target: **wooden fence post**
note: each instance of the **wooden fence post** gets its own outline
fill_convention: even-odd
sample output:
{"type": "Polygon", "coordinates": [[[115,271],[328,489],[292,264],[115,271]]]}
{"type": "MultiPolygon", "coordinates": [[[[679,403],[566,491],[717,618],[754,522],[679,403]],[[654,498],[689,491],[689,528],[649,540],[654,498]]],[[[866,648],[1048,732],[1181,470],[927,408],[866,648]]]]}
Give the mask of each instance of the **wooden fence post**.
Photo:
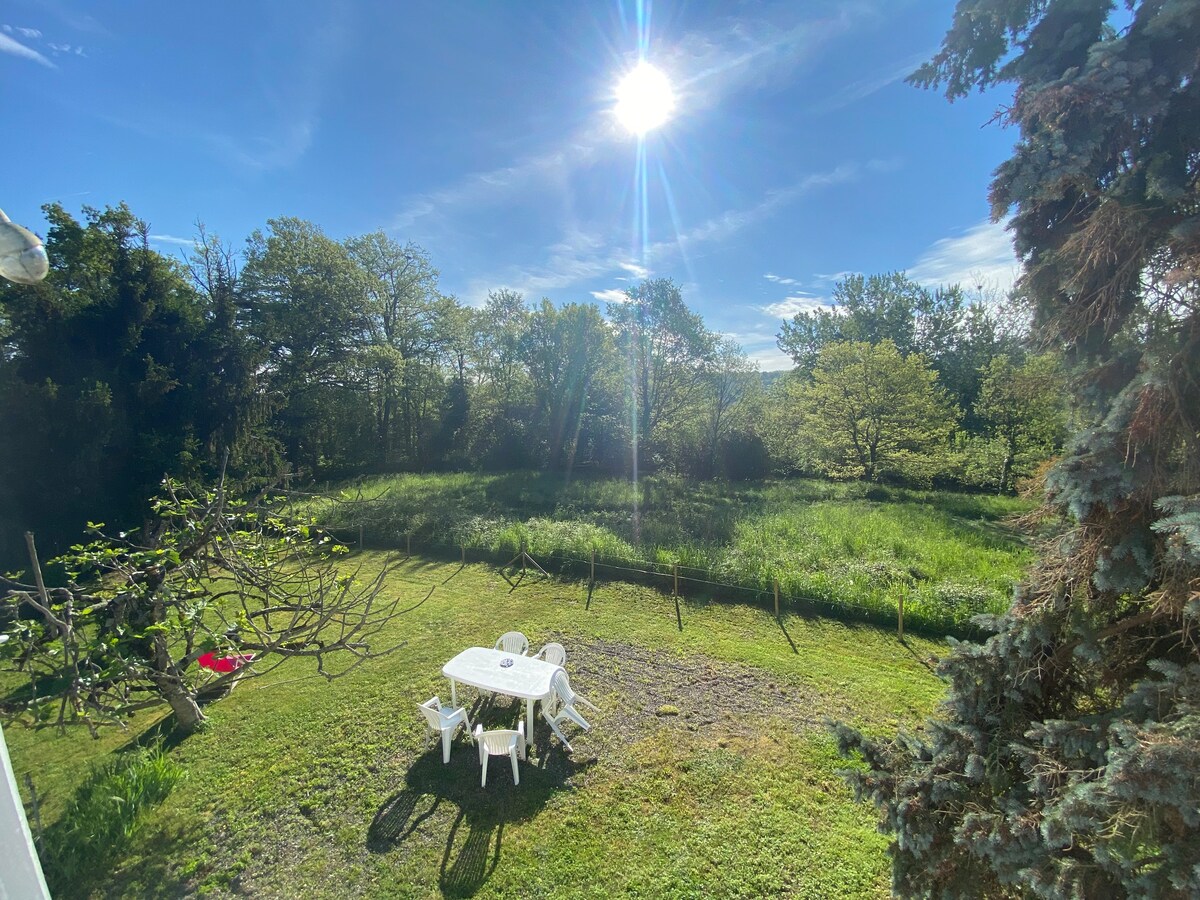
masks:
{"type": "Polygon", "coordinates": [[[595,577],[595,563],[596,553],[594,545],[591,550],[591,562],[590,567],[589,588],[594,587],[595,577]]]}
{"type": "Polygon", "coordinates": [[[673,564],[674,584],[674,598],[678,629],[682,632],[682,623],[678,589],[678,564],[673,564]]]}
{"type": "Polygon", "coordinates": [[[778,578],[774,578],[774,594],[775,616],[778,620],[780,617],[780,600],[779,583],[778,578]]]}
{"type": "Polygon", "coordinates": [[[464,567],[466,560],[465,553],[465,543],[460,545],[461,549],[461,562],[464,567]]]}
{"type": "Polygon", "coordinates": [[[360,522],[359,529],[359,533],[358,546],[361,551],[364,541],[364,526],[360,522]]]}
{"type": "Polygon", "coordinates": [[[677,597],[679,593],[678,572],[678,564],[673,564],[673,594],[677,597]]]}
{"type": "Polygon", "coordinates": [[[902,643],[904,639],[904,631],[903,627],[904,621],[904,611],[905,593],[901,591],[898,601],[898,631],[899,639],[902,643]]]}
{"type": "Polygon", "coordinates": [[[406,534],[406,560],[411,557],[411,533],[406,534]]]}

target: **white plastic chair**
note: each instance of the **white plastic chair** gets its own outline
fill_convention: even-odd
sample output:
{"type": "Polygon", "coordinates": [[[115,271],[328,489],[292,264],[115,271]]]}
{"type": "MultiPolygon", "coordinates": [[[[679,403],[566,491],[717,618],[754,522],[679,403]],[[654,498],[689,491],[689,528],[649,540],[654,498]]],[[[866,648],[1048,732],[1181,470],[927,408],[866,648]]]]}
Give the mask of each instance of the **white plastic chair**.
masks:
{"type": "Polygon", "coordinates": [[[529,647],[529,642],[526,636],[519,632],[511,631],[502,635],[497,641],[495,645],[495,649],[524,656],[527,654],[529,647]]]}
{"type": "Polygon", "coordinates": [[[567,655],[564,646],[556,642],[546,643],[534,657],[542,659],[551,665],[560,666],[565,665],[567,655]]]}
{"type": "MultiPolygon", "coordinates": [[[[455,708],[441,705],[439,697],[435,696],[418,707],[425,716],[430,733],[440,733],[443,751],[443,763],[449,763],[452,737],[458,726],[465,726],[469,739],[471,735],[471,725],[465,708],[455,708]]],[[[428,734],[425,745],[428,746],[428,734]]]]}
{"type": "Polygon", "coordinates": [[[520,721],[517,730],[498,730],[484,731],[482,725],[475,725],[474,738],[478,748],[481,767],[481,786],[486,786],[488,762],[490,756],[501,756],[506,755],[510,757],[515,785],[519,783],[518,757],[522,759],[526,758],[524,730],[524,721],[520,721]]]}
{"type": "Polygon", "coordinates": [[[548,702],[543,704],[542,714],[555,734],[570,753],[574,750],[558,726],[563,720],[570,720],[586,731],[590,729],[590,725],[575,708],[575,703],[580,703],[598,712],[598,707],[576,693],[571,689],[566,671],[557,672],[551,682],[551,693],[548,702]]]}

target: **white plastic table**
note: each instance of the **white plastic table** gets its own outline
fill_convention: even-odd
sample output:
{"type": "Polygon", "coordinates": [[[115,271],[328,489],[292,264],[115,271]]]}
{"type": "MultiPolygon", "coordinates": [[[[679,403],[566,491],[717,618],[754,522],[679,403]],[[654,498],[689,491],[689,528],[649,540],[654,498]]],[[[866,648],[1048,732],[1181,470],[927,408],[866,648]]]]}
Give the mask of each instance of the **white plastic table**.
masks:
{"type": "Polygon", "coordinates": [[[533,714],[535,701],[547,699],[550,694],[552,677],[563,668],[540,660],[489,648],[473,647],[461,652],[443,666],[442,672],[450,681],[453,705],[457,708],[456,683],[462,683],[487,691],[525,699],[527,708],[526,741],[532,746],[534,725],[533,714]],[[512,666],[505,667],[500,664],[503,659],[512,659],[512,666]]]}

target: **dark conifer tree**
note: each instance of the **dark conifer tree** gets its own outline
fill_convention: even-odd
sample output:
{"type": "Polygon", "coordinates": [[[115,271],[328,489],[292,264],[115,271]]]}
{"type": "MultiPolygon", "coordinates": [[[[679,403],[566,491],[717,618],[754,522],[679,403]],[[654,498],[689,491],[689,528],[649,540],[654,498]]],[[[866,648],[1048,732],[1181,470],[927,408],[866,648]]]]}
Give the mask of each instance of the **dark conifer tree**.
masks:
{"type": "Polygon", "coordinates": [[[940,53],[912,77],[919,86],[944,86],[950,99],[996,84],[1015,84],[1015,97],[1000,117],[1021,129],[1014,157],[999,167],[990,193],[996,218],[1015,208],[1012,228],[1042,335],[1070,347],[1079,428],[1047,483],[1047,504],[1064,517],[1065,526],[984,645],[959,645],[939,668],[950,684],[946,706],[921,734],[880,743],[840,727],[843,750],[863,755],[868,768],[850,776],[857,790],[881,807],[884,827],[894,833],[894,885],[899,894],[955,897],[1023,893],[1052,897],[1200,897],[1200,358],[1200,3],[1190,0],[1059,0],[961,0],[940,53]]]}

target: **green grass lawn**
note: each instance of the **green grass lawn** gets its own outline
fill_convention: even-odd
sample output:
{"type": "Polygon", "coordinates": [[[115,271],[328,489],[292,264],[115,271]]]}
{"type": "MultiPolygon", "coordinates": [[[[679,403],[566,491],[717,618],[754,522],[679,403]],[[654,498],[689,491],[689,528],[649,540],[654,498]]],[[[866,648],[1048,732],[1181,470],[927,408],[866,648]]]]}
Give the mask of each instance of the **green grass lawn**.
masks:
{"type": "Polygon", "coordinates": [[[635,570],[655,570],[661,585],[673,565],[679,564],[685,590],[710,590],[702,581],[725,584],[725,595],[756,601],[779,585],[784,605],[825,615],[879,623],[894,621],[900,597],[904,597],[908,625],[938,635],[966,631],[972,615],[1007,610],[1013,586],[1033,558],[1023,539],[1003,520],[1030,507],[1018,498],[905,489],[811,479],[735,484],[653,477],[635,486],[619,479],[565,479],[552,473],[460,474],[408,475],[377,479],[336,492],[336,500],[312,499],[303,508],[345,540],[357,543],[360,526],[367,546],[434,549],[457,556],[460,545],[497,563],[512,557],[523,543],[543,565],[560,572],[584,574],[595,550],[599,578],[646,578],[635,570]]]}
{"type": "MultiPolygon", "coordinates": [[[[875,832],[873,809],[855,804],[837,771],[844,766],[822,724],[827,716],[847,720],[877,734],[920,725],[944,691],[928,667],[943,645],[912,637],[905,646],[886,630],[791,614],[779,623],[761,607],[687,599],[677,628],[673,598],[643,586],[601,582],[589,596],[586,583],[527,580],[513,591],[491,566],[412,559],[390,576],[390,589],[416,603],[435,585],[431,597],[392,624],[390,636],[406,645],[329,684],[296,661],[208,706],[209,728],[169,747],[168,757],[187,772],[162,802],[146,809],[133,836],[101,852],[70,885],[48,872],[56,896],[463,897],[586,896],[638,897],[887,896],[890,881],[886,837],[875,832]],[[566,755],[540,718],[536,745],[515,787],[505,759],[493,759],[483,790],[474,748],[458,737],[449,766],[442,766],[440,746],[424,747],[424,727],[414,704],[448,691],[439,669],[465,646],[488,645],[510,628],[524,631],[536,646],[551,639],[566,645],[573,687],[601,707],[588,734],[569,731],[576,752],[566,755]]],[[[10,729],[7,734],[19,783],[29,773],[40,798],[42,828],[55,829],[88,767],[152,739],[156,718],[148,715],[100,738],[10,729]]],[[[489,705],[467,688],[459,696],[488,727],[511,726],[522,710],[504,700],[489,705]]]]}

